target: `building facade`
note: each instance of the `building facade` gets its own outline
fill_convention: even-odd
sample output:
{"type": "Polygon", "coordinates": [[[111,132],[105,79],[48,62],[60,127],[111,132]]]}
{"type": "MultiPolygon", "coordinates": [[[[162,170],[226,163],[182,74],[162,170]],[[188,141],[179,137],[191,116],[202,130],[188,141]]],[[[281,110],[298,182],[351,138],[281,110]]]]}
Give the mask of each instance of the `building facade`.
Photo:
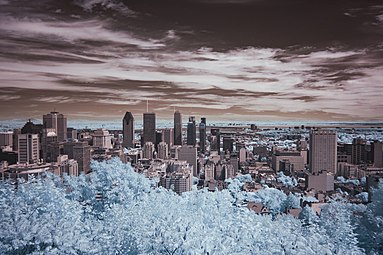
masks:
{"type": "Polygon", "coordinates": [[[310,133],[310,139],[309,162],[309,166],[311,174],[317,174],[322,171],[326,171],[330,173],[336,174],[337,164],[337,135],[335,131],[327,130],[311,130],[310,133]]]}
{"type": "Polygon", "coordinates": [[[122,121],[123,123],[123,144],[122,142],[123,147],[128,148],[134,148],[134,136],[135,132],[134,123],[134,118],[132,113],[127,111],[122,121]]]}

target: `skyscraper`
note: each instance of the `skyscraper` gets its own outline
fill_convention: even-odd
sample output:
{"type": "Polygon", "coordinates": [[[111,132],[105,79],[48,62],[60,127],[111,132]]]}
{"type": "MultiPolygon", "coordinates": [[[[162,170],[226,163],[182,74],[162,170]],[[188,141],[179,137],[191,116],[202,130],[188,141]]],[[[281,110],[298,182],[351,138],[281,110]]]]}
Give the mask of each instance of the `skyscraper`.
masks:
{"type": "Polygon", "coordinates": [[[134,131],[135,133],[134,126],[134,118],[131,112],[126,112],[126,113],[123,119],[123,147],[128,148],[133,148],[134,146],[134,131]]]}
{"type": "Polygon", "coordinates": [[[189,121],[187,125],[187,145],[190,145],[195,146],[196,144],[196,127],[195,118],[194,116],[190,116],[189,119],[189,121]]]}
{"type": "Polygon", "coordinates": [[[184,145],[179,149],[178,154],[178,160],[182,161],[182,160],[186,161],[191,165],[193,166],[193,176],[198,176],[197,161],[197,151],[196,147],[188,145],[184,145]]]}
{"type": "Polygon", "coordinates": [[[206,149],[206,118],[201,118],[201,123],[199,125],[199,132],[200,148],[200,152],[204,153],[206,149]]]}
{"type": "Polygon", "coordinates": [[[21,163],[37,163],[40,157],[39,152],[39,138],[38,134],[19,134],[18,137],[18,162],[21,163]]]}
{"type": "Polygon", "coordinates": [[[337,162],[337,136],[336,132],[329,130],[312,130],[310,133],[310,142],[309,159],[310,163],[309,164],[310,170],[312,174],[318,174],[320,171],[325,170],[334,174],[336,174],[337,162]]]}
{"type": "Polygon", "coordinates": [[[216,128],[212,129],[211,128],[210,145],[210,150],[213,151],[220,151],[220,130],[216,128]]]}
{"type": "Polygon", "coordinates": [[[144,113],[143,116],[143,141],[144,145],[146,142],[152,142],[154,145],[156,142],[156,124],[155,113],[144,113]]]}
{"type": "Polygon", "coordinates": [[[43,116],[43,127],[46,128],[53,128],[57,131],[56,132],[58,138],[58,141],[63,141],[67,139],[67,121],[66,117],[58,112],[51,112],[51,113],[44,115],[43,116]]]}
{"type": "Polygon", "coordinates": [[[182,117],[180,112],[179,111],[175,111],[174,116],[174,145],[182,145],[182,117]]]}
{"type": "Polygon", "coordinates": [[[161,159],[167,159],[168,157],[168,144],[165,142],[160,142],[158,146],[158,152],[157,157],[161,159]]]}
{"type": "Polygon", "coordinates": [[[378,141],[374,141],[371,145],[372,163],[373,161],[374,166],[379,168],[383,167],[383,155],[382,150],[383,152],[382,146],[382,142],[378,141]]]}
{"type": "Polygon", "coordinates": [[[166,142],[168,144],[168,148],[172,147],[174,143],[173,141],[174,135],[173,128],[167,128],[162,130],[162,141],[166,142]]]}
{"type": "Polygon", "coordinates": [[[153,159],[153,156],[155,151],[155,147],[153,143],[151,142],[146,142],[143,147],[142,154],[143,152],[143,158],[146,159],[153,159]]]}
{"type": "Polygon", "coordinates": [[[78,170],[81,174],[82,172],[86,174],[90,172],[91,151],[91,147],[85,142],[79,142],[74,144],[73,149],[73,159],[75,159],[78,163],[78,170]]]}

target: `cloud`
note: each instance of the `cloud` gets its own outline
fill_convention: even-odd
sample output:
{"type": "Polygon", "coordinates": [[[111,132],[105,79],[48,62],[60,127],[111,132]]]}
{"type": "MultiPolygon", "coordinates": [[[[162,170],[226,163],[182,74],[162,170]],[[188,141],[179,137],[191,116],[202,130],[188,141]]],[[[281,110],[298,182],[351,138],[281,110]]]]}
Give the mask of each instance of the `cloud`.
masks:
{"type": "Polygon", "coordinates": [[[150,39],[148,40],[141,40],[125,32],[118,32],[107,29],[101,21],[93,19],[87,20],[66,22],[62,21],[45,21],[38,19],[26,18],[22,19],[18,19],[10,17],[0,18],[0,28],[3,32],[13,34],[14,36],[27,37],[40,37],[40,39],[44,39],[56,41],[64,39],[69,42],[85,41],[104,42],[111,42],[128,45],[132,45],[142,49],[154,49],[164,47],[164,45],[158,41],[150,39]]]}

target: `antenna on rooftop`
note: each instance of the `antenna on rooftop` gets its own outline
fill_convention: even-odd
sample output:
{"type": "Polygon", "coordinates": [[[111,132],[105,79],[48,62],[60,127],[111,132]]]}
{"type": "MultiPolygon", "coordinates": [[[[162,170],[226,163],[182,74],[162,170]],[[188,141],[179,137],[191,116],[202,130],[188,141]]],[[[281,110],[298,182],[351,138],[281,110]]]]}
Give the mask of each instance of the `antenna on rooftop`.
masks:
{"type": "Polygon", "coordinates": [[[145,112],[149,112],[149,107],[148,98],[147,100],[147,111],[145,112]]]}

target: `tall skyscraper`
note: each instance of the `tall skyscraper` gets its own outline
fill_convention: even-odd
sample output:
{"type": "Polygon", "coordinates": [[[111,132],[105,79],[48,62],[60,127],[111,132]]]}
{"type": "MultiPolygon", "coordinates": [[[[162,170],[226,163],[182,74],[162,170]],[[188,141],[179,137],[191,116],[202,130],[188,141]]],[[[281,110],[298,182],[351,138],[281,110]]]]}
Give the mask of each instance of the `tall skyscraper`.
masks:
{"type": "Polygon", "coordinates": [[[204,153],[206,149],[206,118],[201,118],[201,123],[199,125],[199,132],[200,148],[200,152],[204,153]]]}
{"type": "Polygon", "coordinates": [[[156,142],[156,124],[155,113],[144,113],[143,116],[143,141],[144,145],[146,142],[152,142],[154,145],[156,142]]]}
{"type": "Polygon", "coordinates": [[[173,146],[174,142],[173,137],[174,139],[173,128],[167,128],[162,130],[162,141],[166,142],[168,144],[168,148],[171,148],[173,146]]]}
{"type": "Polygon", "coordinates": [[[323,170],[336,174],[337,162],[337,135],[335,131],[327,130],[312,130],[310,133],[310,140],[309,161],[310,161],[309,165],[311,173],[316,174],[323,170]]]}
{"type": "Polygon", "coordinates": [[[190,116],[189,119],[189,121],[187,125],[187,145],[190,145],[195,146],[196,144],[196,127],[195,118],[194,116],[190,116]]]}
{"type": "Polygon", "coordinates": [[[39,138],[38,134],[19,134],[18,137],[18,162],[21,163],[37,163],[40,157],[39,152],[39,138]]]}
{"type": "Polygon", "coordinates": [[[134,124],[134,118],[131,112],[126,112],[126,113],[123,119],[123,147],[128,148],[133,148],[134,146],[134,131],[135,133],[134,124]]]}
{"type": "Polygon", "coordinates": [[[371,145],[372,163],[373,161],[374,166],[379,168],[383,167],[383,155],[382,142],[378,141],[374,141],[371,145]]]}
{"type": "Polygon", "coordinates": [[[220,151],[220,130],[216,128],[212,129],[211,128],[210,145],[210,150],[213,151],[220,151]]]}
{"type": "Polygon", "coordinates": [[[51,113],[44,115],[43,116],[43,127],[46,128],[53,128],[57,131],[56,132],[58,138],[58,141],[63,141],[67,139],[67,121],[66,117],[58,112],[51,112],[51,113]]]}
{"type": "Polygon", "coordinates": [[[180,112],[179,111],[175,111],[174,116],[174,145],[182,145],[182,117],[180,112]]]}

